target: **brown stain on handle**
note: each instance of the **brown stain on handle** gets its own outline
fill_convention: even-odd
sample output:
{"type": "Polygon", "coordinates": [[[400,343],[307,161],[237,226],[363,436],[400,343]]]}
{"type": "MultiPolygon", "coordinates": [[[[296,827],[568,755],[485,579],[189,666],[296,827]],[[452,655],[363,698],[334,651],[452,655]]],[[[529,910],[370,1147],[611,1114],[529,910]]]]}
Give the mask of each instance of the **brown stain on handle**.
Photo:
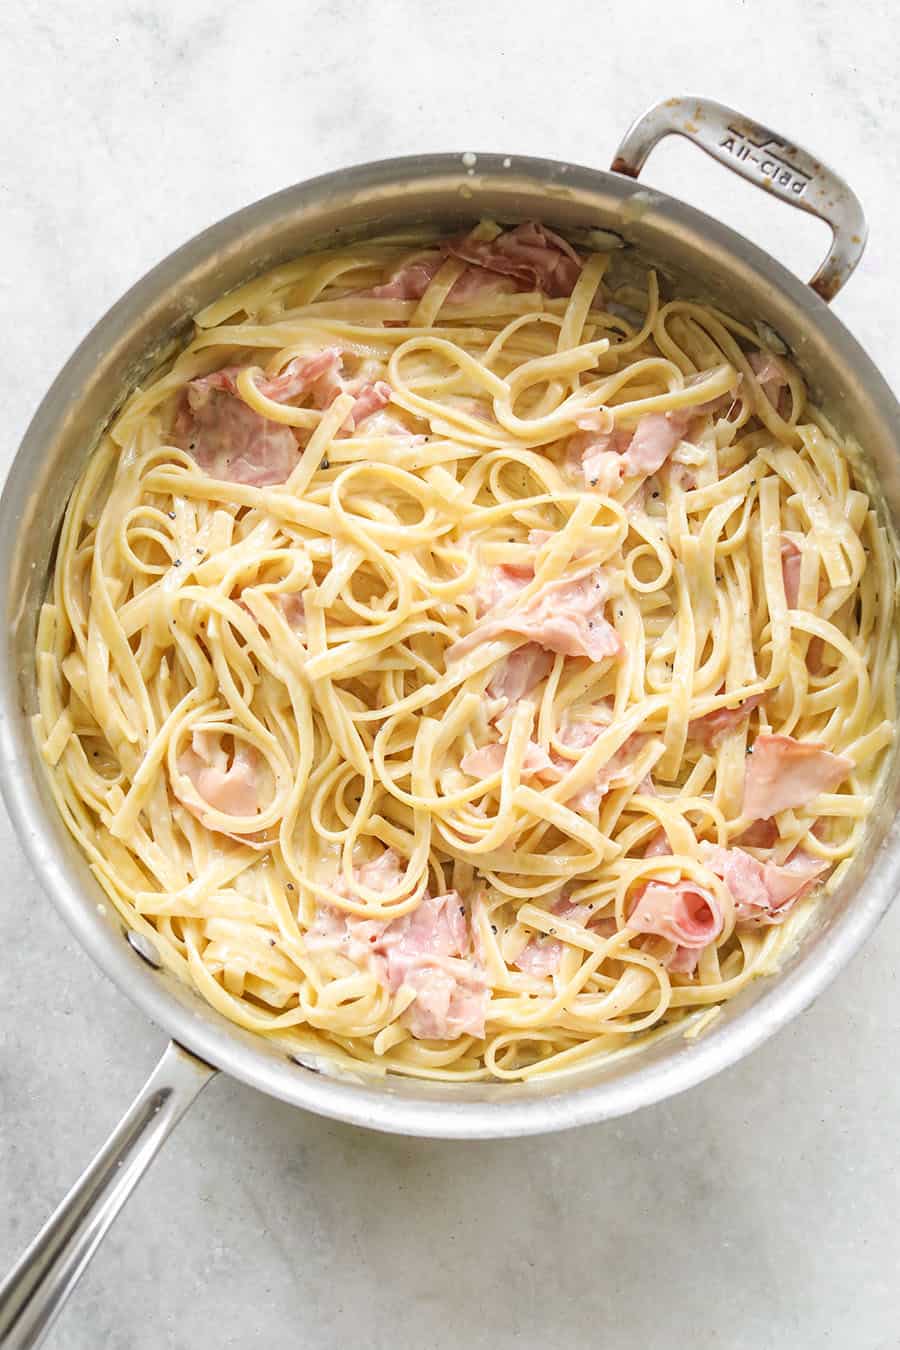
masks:
{"type": "Polygon", "coordinates": [[[616,156],[612,162],[610,167],[612,172],[619,173],[637,180],[640,171],[634,166],[620,156],[616,156]]]}
{"type": "Polygon", "coordinates": [[[810,283],[811,288],[826,302],[830,302],[840,290],[844,280],[841,276],[834,273],[830,273],[822,277],[813,279],[810,283]]]}

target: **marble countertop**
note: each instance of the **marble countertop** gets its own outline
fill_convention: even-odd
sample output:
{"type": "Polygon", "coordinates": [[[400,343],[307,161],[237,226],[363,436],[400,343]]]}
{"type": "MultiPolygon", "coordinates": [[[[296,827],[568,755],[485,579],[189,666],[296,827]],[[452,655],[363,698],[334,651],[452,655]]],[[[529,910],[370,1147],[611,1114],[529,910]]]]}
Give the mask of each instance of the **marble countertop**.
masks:
{"type": "MultiPolygon", "coordinates": [[[[613,1124],[544,1139],[464,1145],[381,1137],[305,1115],[222,1078],[206,1090],[118,1221],[49,1339],[53,1350],[139,1350],[351,1345],[369,1350],[607,1346],[629,1350],[688,1340],[694,1350],[898,1347],[897,1272],[900,1261],[900,1080],[895,1065],[899,906],[864,952],[805,1016],[747,1061],[688,1095],[613,1124]]],[[[898,285],[896,178],[884,172],[900,138],[895,21],[887,1],[863,0],[850,15],[838,1],[686,0],[677,9],[564,0],[554,9],[537,0],[279,3],[115,1],[44,6],[9,0],[0,16],[0,226],[5,344],[0,471],[4,472],[36,403],[75,343],[127,286],[184,239],[229,211],[291,182],[358,160],[429,150],[526,152],[605,166],[628,121],[660,96],[704,92],[773,124],[843,170],[867,206],[872,238],[860,271],[834,306],[896,386],[900,380],[900,343],[890,299],[898,285]]],[[[90,964],[39,891],[4,816],[0,820],[0,859],[6,879],[0,903],[0,1270],[11,1262],[111,1128],[157,1058],[164,1039],[90,964]]],[[[651,160],[646,179],[716,212],[806,275],[825,251],[826,230],[729,177],[688,145],[668,143],[651,160]]]]}

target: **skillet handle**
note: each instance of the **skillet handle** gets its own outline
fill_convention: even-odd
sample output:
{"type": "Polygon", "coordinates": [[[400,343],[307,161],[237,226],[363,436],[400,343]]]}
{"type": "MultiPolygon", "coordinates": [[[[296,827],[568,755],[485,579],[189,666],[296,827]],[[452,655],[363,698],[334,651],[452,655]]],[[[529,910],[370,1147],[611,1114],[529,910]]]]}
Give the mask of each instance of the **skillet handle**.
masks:
{"type": "Polygon", "coordinates": [[[216,1070],[172,1042],[117,1128],[0,1286],[0,1347],[4,1350],[30,1350],[42,1341],[111,1224],[176,1124],[216,1070]]]}
{"type": "Polygon", "coordinates": [[[868,228],[860,201],[841,177],[809,153],[768,128],[713,100],[686,96],[662,101],[640,116],[624,136],[611,165],[612,170],[637,179],[649,154],[659,141],[671,134],[686,137],[727,168],[790,205],[824,220],[832,229],[832,241],[827,256],[809,283],[826,302],[832,300],[852,273],[863,254],[868,228]]]}

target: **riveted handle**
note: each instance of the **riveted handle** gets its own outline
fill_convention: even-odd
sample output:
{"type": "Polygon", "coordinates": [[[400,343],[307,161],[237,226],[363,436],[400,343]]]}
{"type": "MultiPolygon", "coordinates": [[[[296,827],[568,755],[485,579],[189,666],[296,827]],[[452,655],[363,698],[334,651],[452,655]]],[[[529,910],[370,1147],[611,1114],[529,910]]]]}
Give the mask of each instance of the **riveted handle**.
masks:
{"type": "Polygon", "coordinates": [[[728,107],[708,99],[684,96],[665,100],[646,111],[625,134],[610,168],[636,179],[653,147],[668,134],[686,137],[727,168],[790,205],[824,220],[832,229],[832,241],[827,256],[808,284],[826,301],[832,300],[852,273],[863,254],[868,228],[860,201],[842,178],[818,159],[769,128],[728,107]]]}
{"type": "Polygon", "coordinates": [[[184,1112],[216,1071],[173,1042],[169,1045],[157,1067],[112,1135],[0,1286],[0,1347],[4,1350],[31,1350],[40,1344],[112,1222],[184,1112]]]}

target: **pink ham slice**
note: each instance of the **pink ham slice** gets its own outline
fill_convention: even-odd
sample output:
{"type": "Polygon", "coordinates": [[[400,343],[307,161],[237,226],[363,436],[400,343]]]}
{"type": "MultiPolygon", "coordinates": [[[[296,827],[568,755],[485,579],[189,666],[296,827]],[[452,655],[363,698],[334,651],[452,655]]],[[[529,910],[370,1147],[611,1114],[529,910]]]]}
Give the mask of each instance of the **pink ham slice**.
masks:
{"type": "Polygon", "coordinates": [[[309,951],[339,951],[355,964],[362,965],[371,960],[380,982],[385,983],[385,968],[381,957],[375,955],[375,949],[383,936],[386,925],[383,921],[365,919],[359,916],[346,913],[328,904],[320,904],[317,909],[314,922],[304,935],[304,944],[309,951]]]}
{"type": "MultiPolygon", "coordinates": [[[[647,739],[642,733],[636,733],[627,739],[605,764],[599,768],[594,779],[565,801],[572,810],[591,812],[596,810],[617,779],[626,774],[636,754],[647,739]]],[[[563,723],[557,732],[558,738],[564,745],[574,750],[587,749],[610,724],[610,716],[606,707],[600,703],[594,707],[594,719],[563,723]]],[[[558,782],[574,767],[577,760],[569,760],[553,751],[551,755],[552,768],[541,771],[539,776],[549,782],[558,782]]]]}
{"type": "Polygon", "coordinates": [[[518,612],[496,621],[495,632],[513,632],[537,643],[547,651],[574,657],[583,656],[597,663],[622,651],[621,639],[603,614],[609,590],[599,569],[580,577],[550,583],[544,587],[518,612]]]}
{"type": "Polygon", "coordinates": [[[288,626],[295,631],[301,634],[306,632],[306,625],[305,602],[302,594],[296,593],[289,593],[278,596],[278,602],[288,626]]]}
{"type": "Polygon", "coordinates": [[[801,573],[802,557],[802,550],[790,539],[782,537],[781,552],[782,574],[786,600],[789,608],[796,608],[798,603],[801,573]]]}
{"type": "Polygon", "coordinates": [[[706,862],[710,869],[723,880],[734,900],[737,921],[758,926],[782,923],[794,905],[821,875],[829,870],[829,864],[798,850],[781,866],[771,862],[761,862],[740,848],[724,848],[706,845],[702,850],[706,862]]]}
{"type": "Polygon", "coordinates": [[[765,395],[774,406],[778,405],[780,391],[788,385],[787,371],[777,356],[769,352],[758,351],[750,354],[749,363],[765,395]]]}
{"type": "MultiPolygon", "coordinates": [[[[374,953],[390,924],[384,920],[368,919],[352,913],[348,913],[326,904],[318,906],[315,922],[305,935],[305,941],[310,950],[339,949],[358,965],[374,953]]],[[[385,848],[376,857],[353,867],[354,886],[348,886],[342,877],[336,881],[335,891],[350,898],[361,900],[356,886],[384,894],[398,889],[405,875],[405,868],[398,854],[392,848],[385,848]]],[[[379,957],[375,964],[380,981],[385,982],[385,969],[379,957]]]]}
{"type": "MultiPolygon", "coordinates": [[[[597,772],[593,780],[564,801],[575,811],[594,811],[618,778],[626,772],[637,751],[647,738],[640,732],[630,737],[597,772]]],[[[549,755],[533,741],[528,741],[523,759],[522,776],[534,776],[546,783],[556,783],[565,778],[576,762],[554,752],[549,755]]],[[[496,742],[466,753],[460,764],[462,771],[474,777],[485,778],[502,771],[507,746],[496,742]]],[[[573,749],[585,749],[595,741],[609,723],[580,721],[562,726],[558,732],[559,741],[573,749]]]]}
{"type": "Polygon", "coordinates": [[[356,430],[363,421],[389,404],[391,393],[390,385],[383,381],[372,382],[363,374],[347,379],[343,373],[343,364],[339,352],[337,361],[330,361],[309,387],[313,403],[317,408],[326,409],[343,393],[353,394],[355,400],[338,434],[349,434],[356,430]]]}
{"type": "Polygon", "coordinates": [[[475,267],[468,267],[460,274],[447,295],[447,304],[470,304],[504,294],[515,293],[523,288],[513,277],[503,276],[475,267]]]}
{"type": "Polygon", "coordinates": [[[653,881],[646,884],[639,893],[634,906],[626,921],[627,927],[636,931],[660,936],[674,943],[679,948],[698,953],[720,935],[723,925],[722,918],[715,896],[708,890],[690,881],[683,880],[676,883],[653,881]]]}
{"type": "MultiPolygon", "coordinates": [[[[259,486],[274,485],[286,481],[298,459],[298,442],[291,428],[269,420],[252,409],[237,396],[237,379],[241,366],[229,366],[192,381],[187,386],[186,406],[182,406],[176,424],[176,437],[207,473],[222,480],[259,486]]],[[[287,402],[313,392],[321,381],[329,379],[340,369],[341,357],[338,348],[327,348],[311,356],[295,358],[280,375],[259,381],[257,386],[263,395],[277,402],[287,402]]]]}
{"type": "MultiPolygon", "coordinates": [[[[237,396],[237,377],[241,368],[232,365],[188,383],[186,402],[179,411],[175,426],[175,439],[209,475],[230,482],[267,486],[285,482],[298,461],[298,442],[292,428],[263,417],[237,396]]],[[[391,396],[390,386],[382,381],[371,382],[362,377],[347,380],[343,376],[341,350],[332,346],[308,357],[296,357],[279,375],[257,381],[259,392],[275,402],[286,403],[310,395],[316,407],[326,408],[343,392],[353,393],[355,400],[341,429],[344,434],[356,430],[361,422],[386,406],[391,396]]]]}
{"type": "Polygon", "coordinates": [[[763,702],[765,695],[754,695],[747,698],[736,708],[731,709],[727,708],[718,709],[700,718],[692,720],[688,725],[688,736],[698,741],[707,748],[716,748],[727,735],[747,721],[752,711],[763,702]]]}
{"type": "Polygon", "coordinates": [[[663,829],[658,829],[644,848],[643,857],[648,858],[658,856],[671,856],[671,849],[667,835],[663,829]]]}
{"type": "Polygon", "coordinates": [[[556,973],[561,962],[563,950],[562,944],[554,938],[532,938],[515,959],[513,963],[523,973],[539,978],[556,973]]]}
{"type": "Polygon", "coordinates": [[[770,849],[778,842],[779,834],[775,821],[770,819],[757,819],[737,837],[736,843],[749,847],[770,849]]]}
{"type": "Polygon", "coordinates": [[[378,945],[386,957],[388,986],[394,991],[407,981],[409,973],[430,959],[462,958],[469,948],[469,929],[464,906],[458,893],[450,892],[436,897],[426,895],[414,910],[387,925],[378,945]]]}
{"type": "Polygon", "coordinates": [[[486,690],[489,697],[497,699],[504,698],[510,703],[515,703],[534,689],[549,673],[553,664],[552,654],[546,651],[538,643],[527,643],[509,654],[495,669],[486,690]]]}
{"type": "Polygon", "coordinates": [[[638,422],[633,433],[617,427],[608,433],[583,431],[574,434],[567,444],[567,463],[571,466],[579,466],[587,484],[607,494],[614,492],[626,477],[649,477],[661,468],[682,439],[690,421],[701,409],[646,414],[638,422]]]}
{"type": "Polygon", "coordinates": [[[241,400],[218,387],[205,376],[203,387],[197,390],[198,380],[188,386],[187,405],[180,410],[175,424],[174,441],[187,451],[209,476],[225,481],[262,487],[285,482],[298,461],[298,443],[291,428],[265,419],[241,400]]]}
{"type": "Polygon", "coordinates": [[[515,565],[503,564],[488,569],[476,587],[475,593],[476,613],[481,616],[498,608],[503,608],[514,603],[523,589],[533,580],[534,570],[530,564],[515,565]]]}
{"type": "MultiPolygon", "coordinates": [[[[539,978],[556,973],[561,962],[563,951],[563,944],[551,936],[532,938],[512,963],[522,972],[539,978]]],[[[572,904],[564,894],[551,909],[553,914],[582,927],[586,926],[591,916],[591,912],[586,905],[572,904]]],[[[608,921],[600,921],[592,931],[601,934],[601,925],[608,921]]],[[[611,931],[607,931],[601,935],[609,936],[617,930],[613,920],[611,931]]]]}
{"type": "Polygon", "coordinates": [[[602,614],[609,594],[608,582],[602,569],[594,568],[546,584],[524,605],[499,614],[502,604],[495,603],[486,619],[469,634],[447,650],[447,660],[457,660],[482,642],[507,634],[517,634],[549,651],[571,656],[583,656],[597,663],[622,651],[621,638],[602,614]]]}
{"type": "MultiPolygon", "coordinates": [[[[474,777],[483,778],[488,777],[501,771],[505,760],[507,746],[499,741],[478,748],[467,753],[460,761],[460,768],[466,773],[474,777]]],[[[543,749],[532,741],[528,741],[522,763],[522,775],[534,775],[553,768],[553,762],[543,749]]]]}
{"type": "Polygon", "coordinates": [[[754,741],[745,774],[743,813],[754,818],[767,819],[786,809],[805,806],[821,793],[833,791],[855,766],[850,758],[828,752],[821,743],[799,741],[790,736],[761,734],[754,741]]]}
{"type": "MultiPolygon", "coordinates": [[[[190,780],[198,796],[212,808],[227,816],[252,817],[259,812],[258,779],[258,756],[253,748],[236,738],[230,764],[227,754],[213,734],[197,729],[192,734],[190,747],[182,751],[177,762],[179,770],[190,780]]],[[[173,784],[174,790],[188,810],[208,828],[220,828],[210,824],[207,813],[192,800],[180,796],[177,784],[173,784]]]]}
{"type": "MultiPolygon", "coordinates": [[[[647,739],[642,733],[634,733],[597,772],[592,780],[572,796],[564,799],[570,808],[577,811],[594,811],[615,782],[627,772],[635,755],[647,739]]],[[[552,751],[549,755],[536,743],[528,741],[523,759],[522,773],[550,784],[562,781],[578,761],[552,751]]],[[[586,750],[610,724],[611,714],[604,702],[593,706],[593,720],[565,721],[558,730],[557,735],[562,744],[573,750],[586,750]]],[[[475,777],[487,777],[501,771],[505,758],[506,744],[496,742],[467,753],[460,762],[461,770],[475,777]]]]}
{"type": "Polygon", "coordinates": [[[463,1035],[483,1040],[489,995],[484,973],[471,961],[449,961],[440,967],[432,961],[411,970],[403,983],[416,991],[416,996],[406,1015],[411,1034],[418,1039],[452,1040],[463,1035]]]}
{"type": "Polygon", "coordinates": [[[688,409],[662,413],[650,413],[641,418],[637,424],[634,435],[624,457],[627,462],[626,474],[649,476],[658,471],[681,440],[686,430],[692,414],[688,409]]]}
{"type": "Polygon", "coordinates": [[[354,868],[354,876],[359,884],[371,890],[385,893],[397,889],[405,876],[405,866],[398,854],[392,848],[386,848],[376,857],[354,868]]]}
{"type": "Polygon", "coordinates": [[[412,1036],[419,1039],[451,1040],[461,1035],[483,1038],[489,992],[483,970],[466,956],[470,943],[469,930],[464,907],[457,892],[436,897],[426,896],[416,909],[388,926],[378,948],[385,956],[388,988],[395,990],[404,985],[414,990],[416,996],[406,1015],[412,1036]]]}
{"type": "MultiPolygon", "coordinates": [[[[311,356],[294,358],[278,376],[257,379],[256,386],[263,396],[277,402],[285,403],[309,393],[322,378],[341,370],[341,353],[338,347],[327,347],[311,356]]],[[[234,364],[191,381],[188,386],[188,403],[194,410],[203,403],[209,394],[214,391],[237,395],[237,379],[243,367],[234,364]]]]}
{"type": "Polygon", "coordinates": [[[459,239],[449,241],[444,247],[447,253],[473,266],[512,278],[524,288],[541,290],[550,297],[558,298],[570,295],[581,273],[582,263],[578,255],[567,241],[540,224],[529,222],[502,233],[492,241],[479,240],[471,234],[459,239]]]}
{"type": "MultiPolygon", "coordinates": [[[[307,948],[339,950],[357,965],[369,963],[380,983],[395,993],[403,985],[416,992],[405,1017],[414,1038],[451,1040],[463,1034],[483,1038],[489,993],[483,969],[469,957],[470,933],[464,904],[456,891],[435,897],[426,894],[418,906],[408,914],[387,922],[337,912],[332,906],[320,905],[315,922],[305,937],[307,948]]],[[[387,850],[378,858],[355,869],[356,881],[372,890],[394,890],[405,873],[401,862],[393,850],[387,850]]]]}
{"type": "Polygon", "coordinates": [[[369,384],[358,380],[349,382],[344,388],[355,395],[355,400],[342,427],[343,431],[354,431],[367,419],[385,407],[391,401],[391,386],[382,380],[369,384]]]}
{"type": "Polygon", "coordinates": [[[388,282],[356,293],[359,297],[396,300],[419,300],[425,293],[444,260],[442,256],[429,256],[409,261],[391,276],[388,282]]]}
{"type": "MultiPolygon", "coordinates": [[[[445,259],[443,254],[437,257],[420,258],[405,265],[392,275],[388,282],[356,293],[360,297],[377,299],[418,300],[424,295],[445,259]]],[[[510,276],[502,276],[486,270],[480,266],[467,266],[457,278],[447,295],[445,302],[455,304],[471,303],[479,299],[523,289],[525,284],[510,276]]]]}

